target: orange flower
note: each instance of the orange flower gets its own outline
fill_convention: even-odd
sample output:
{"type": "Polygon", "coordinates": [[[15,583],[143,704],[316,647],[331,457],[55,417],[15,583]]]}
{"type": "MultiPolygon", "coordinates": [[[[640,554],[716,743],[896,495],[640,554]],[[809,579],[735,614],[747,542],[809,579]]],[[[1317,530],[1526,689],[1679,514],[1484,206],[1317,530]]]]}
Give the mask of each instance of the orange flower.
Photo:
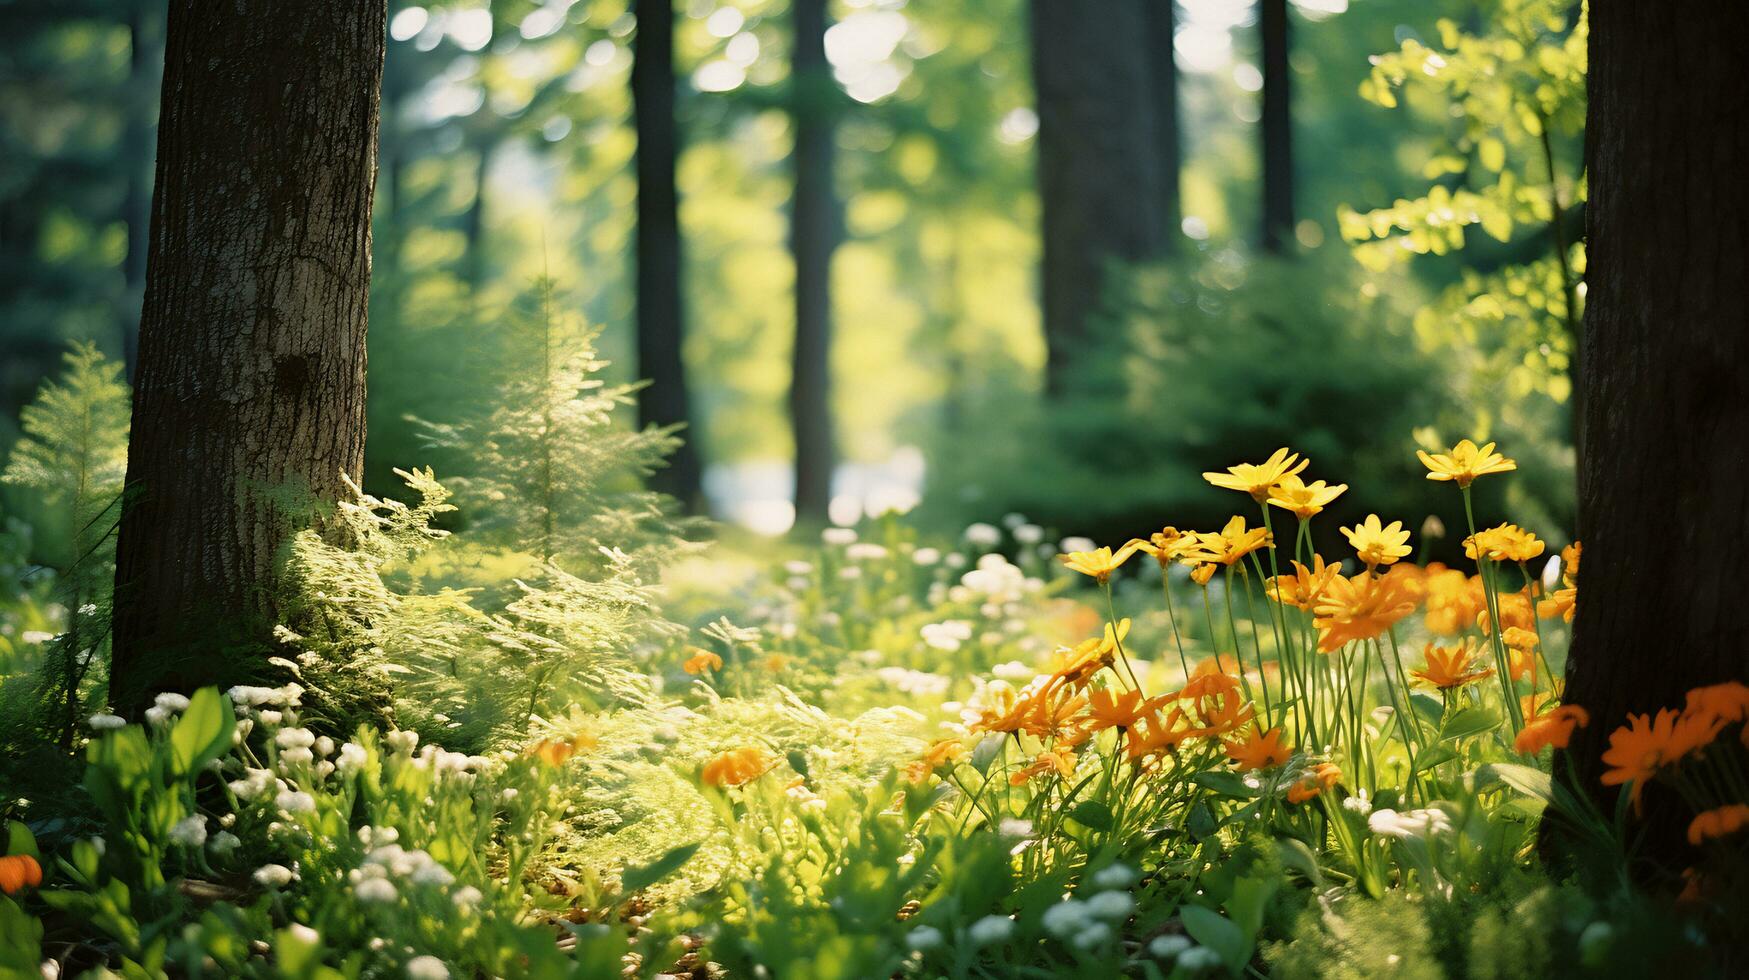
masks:
{"type": "Polygon", "coordinates": [[[775,767],[776,761],[761,747],[744,747],[722,753],[705,763],[700,774],[701,780],[708,785],[719,788],[736,787],[751,782],[775,767]]]}
{"type": "Polygon", "coordinates": [[[1238,729],[1250,723],[1254,716],[1254,709],[1243,701],[1240,678],[1216,672],[1203,673],[1199,667],[1198,672],[1175,697],[1190,703],[1192,713],[1201,724],[1187,730],[1184,737],[1219,736],[1238,729]]]}
{"type": "MultiPolygon", "coordinates": [[[[1424,621],[1430,632],[1443,636],[1457,635],[1473,623],[1486,606],[1480,578],[1437,563],[1431,563],[1422,578],[1425,587],[1426,609],[1424,621]]],[[[1404,566],[1394,566],[1393,571],[1404,566]]]]}
{"type": "Polygon", "coordinates": [[[0,857],[0,891],[7,895],[15,895],[27,888],[39,887],[43,878],[41,866],[33,856],[21,854],[0,857]]]}
{"type": "Polygon", "coordinates": [[[1072,749],[1059,748],[1039,753],[1033,762],[1010,775],[1009,781],[1012,786],[1020,786],[1038,776],[1054,771],[1065,778],[1074,775],[1076,763],[1076,756],[1072,749]]]}
{"type": "Polygon", "coordinates": [[[1569,587],[1556,590],[1538,604],[1537,611],[1541,618],[1553,618],[1557,616],[1569,623],[1573,622],[1576,606],[1576,588],[1569,587]]]}
{"type": "Polygon", "coordinates": [[[1703,812],[1695,816],[1688,829],[1688,839],[1691,844],[1698,846],[1705,840],[1721,838],[1735,833],[1749,825],[1749,805],[1739,804],[1727,805],[1703,812]]]}
{"type": "Polygon", "coordinates": [[[1248,493],[1261,504],[1269,498],[1269,491],[1287,477],[1295,476],[1309,466],[1309,460],[1301,460],[1297,454],[1291,454],[1284,448],[1279,449],[1263,464],[1239,464],[1228,468],[1227,473],[1207,472],[1202,474],[1204,479],[1214,486],[1248,493]]]}
{"type": "Polygon", "coordinates": [[[937,742],[925,749],[920,758],[907,764],[905,771],[906,778],[913,784],[922,784],[930,773],[948,768],[969,754],[963,744],[956,739],[945,739],[937,742]]]}
{"type": "Polygon", "coordinates": [[[592,734],[580,733],[570,739],[548,739],[535,744],[530,750],[530,754],[549,766],[557,767],[563,764],[576,753],[596,747],[598,741],[592,734]]]}
{"type": "Polygon", "coordinates": [[[1271,544],[1271,537],[1268,529],[1258,528],[1247,530],[1246,521],[1242,516],[1233,516],[1220,532],[1197,532],[1195,549],[1186,551],[1183,559],[1187,564],[1193,562],[1209,565],[1218,564],[1231,566],[1239,562],[1247,555],[1271,544]]]}
{"type": "Polygon", "coordinates": [[[1362,573],[1353,577],[1332,576],[1323,595],[1314,608],[1314,624],[1320,632],[1318,651],[1328,653],[1338,650],[1351,641],[1371,639],[1414,611],[1415,601],[1399,582],[1362,573]]]}
{"type": "Polygon", "coordinates": [[[1245,737],[1225,743],[1225,748],[1229,757],[1237,766],[1240,771],[1250,771],[1263,768],[1271,768],[1285,763],[1292,757],[1292,747],[1283,744],[1283,731],[1278,727],[1265,732],[1253,732],[1245,737]]]}
{"type": "Polygon", "coordinates": [[[1092,577],[1101,584],[1108,582],[1111,575],[1139,549],[1142,543],[1138,540],[1132,540],[1124,545],[1114,554],[1109,547],[1101,547],[1093,551],[1073,552],[1059,555],[1058,559],[1070,569],[1092,577]]]}
{"type": "Polygon", "coordinates": [[[1190,576],[1198,585],[1207,586],[1219,566],[1212,564],[1198,564],[1193,569],[1190,576]]]}
{"type": "Polygon", "coordinates": [[[1266,593],[1272,600],[1304,610],[1310,610],[1322,596],[1331,579],[1340,574],[1340,565],[1327,565],[1320,555],[1313,554],[1314,564],[1310,569],[1296,560],[1291,562],[1294,572],[1277,576],[1265,586],[1266,593]]]}
{"type": "Polygon", "coordinates": [[[1582,546],[1579,541],[1575,541],[1560,551],[1563,579],[1569,585],[1575,585],[1578,573],[1582,551],[1582,546]]]}
{"type": "Polygon", "coordinates": [[[1088,706],[1089,717],[1093,730],[1098,731],[1110,728],[1129,729],[1146,713],[1147,707],[1142,700],[1142,693],[1138,690],[1117,691],[1105,690],[1090,691],[1088,706]]]}
{"type": "Polygon", "coordinates": [[[1424,649],[1425,668],[1410,672],[1415,676],[1442,690],[1457,688],[1493,675],[1494,669],[1482,667],[1472,659],[1472,653],[1466,643],[1460,643],[1454,649],[1428,643],[1424,649]]]}
{"type": "Polygon", "coordinates": [[[1688,691],[1685,714],[1713,718],[1725,724],[1749,720],[1749,687],[1739,682],[1732,681],[1698,688],[1688,691]]]}
{"type": "Polygon", "coordinates": [[[1157,710],[1142,718],[1137,726],[1127,733],[1126,756],[1131,763],[1139,764],[1148,757],[1159,753],[1176,751],[1177,746],[1192,735],[1192,731],[1182,725],[1184,714],[1183,709],[1175,708],[1163,719],[1157,710]]]}
{"type": "Polygon", "coordinates": [[[1062,649],[1056,655],[1050,667],[1053,679],[1073,685],[1083,684],[1100,670],[1112,665],[1118,647],[1129,632],[1131,621],[1126,618],[1119,621],[1115,628],[1109,623],[1105,624],[1104,635],[1084,641],[1071,649],[1062,649]]]}
{"type": "Polygon", "coordinates": [[[1502,638],[1505,645],[1515,650],[1534,651],[1540,643],[1538,635],[1531,630],[1514,626],[1510,626],[1503,631],[1502,638]]]}
{"type": "Polygon", "coordinates": [[[772,654],[761,660],[761,666],[766,670],[773,673],[778,673],[783,671],[788,665],[789,660],[786,656],[779,654],[772,654]]]}
{"type": "MultiPolygon", "coordinates": [[[[1501,620],[1507,630],[1516,628],[1529,632],[1533,631],[1535,616],[1529,596],[1522,590],[1518,592],[1497,594],[1496,600],[1501,620]]],[[[1485,606],[1476,616],[1476,626],[1485,634],[1492,633],[1492,621],[1485,606]]]]}
{"type": "Polygon", "coordinates": [[[1297,804],[1314,798],[1338,784],[1341,777],[1340,769],[1334,764],[1326,762],[1316,764],[1309,768],[1295,784],[1289,788],[1286,798],[1289,803],[1297,804]]]}
{"type": "Polygon", "coordinates": [[[689,649],[693,653],[682,665],[686,673],[696,675],[709,671],[721,670],[724,661],[718,654],[694,647],[689,649]]]}
{"type": "Polygon", "coordinates": [[[1642,788],[1660,771],[1678,764],[1684,757],[1711,742],[1723,725],[1715,719],[1691,715],[1681,716],[1673,709],[1660,709],[1654,718],[1645,714],[1628,715],[1628,726],[1618,727],[1610,736],[1610,747],[1602,755],[1603,762],[1612,768],[1601,776],[1604,785],[1632,784],[1631,794],[1636,813],[1640,812],[1642,788]]]}
{"type": "Polygon", "coordinates": [[[1515,740],[1514,747],[1519,754],[1533,755],[1550,746],[1559,749],[1567,748],[1575,728],[1589,726],[1589,715],[1583,707],[1576,705],[1563,705],[1552,709],[1545,714],[1529,718],[1515,740]]]}

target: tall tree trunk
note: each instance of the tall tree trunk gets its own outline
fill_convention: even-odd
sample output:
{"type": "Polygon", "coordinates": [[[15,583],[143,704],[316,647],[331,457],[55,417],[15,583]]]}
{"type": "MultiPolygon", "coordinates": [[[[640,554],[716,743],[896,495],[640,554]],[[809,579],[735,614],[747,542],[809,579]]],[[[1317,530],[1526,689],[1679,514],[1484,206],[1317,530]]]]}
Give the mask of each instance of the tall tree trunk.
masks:
{"type": "Polygon", "coordinates": [[[317,4],[239,5],[173,0],[169,11],[150,245],[124,509],[118,541],[112,697],[119,706],[136,708],[155,688],[228,681],[258,673],[274,615],[277,551],[319,508],[345,494],[343,479],[361,474],[365,430],[365,336],[379,92],[385,41],[385,0],[333,0],[317,4]]]}
{"type": "MultiPolygon", "coordinates": [[[[673,0],[636,0],[637,27],[631,82],[637,140],[636,160],[638,187],[636,238],[637,275],[636,290],[638,372],[648,382],[639,395],[639,421],[641,426],[690,427],[691,415],[684,359],[684,318],[681,233],[679,228],[676,177],[678,147],[673,49],[673,0]]],[[[701,475],[694,430],[684,428],[684,441],[651,483],[692,510],[700,504],[701,475]]]]}
{"type": "Polygon", "coordinates": [[[1153,73],[1153,98],[1158,155],[1157,161],[1160,201],[1160,219],[1163,230],[1162,240],[1169,248],[1181,239],[1182,221],[1181,189],[1182,147],[1179,116],[1178,75],[1175,56],[1176,0],[1153,0],[1146,6],[1149,18],[1148,53],[1153,73]]]}
{"type": "Polygon", "coordinates": [[[793,0],[792,109],[795,121],[794,180],[791,221],[791,245],[795,267],[795,332],[789,405],[795,444],[795,506],[798,522],[821,522],[827,517],[835,458],[830,398],[831,299],[830,294],[831,259],[839,236],[838,207],[834,188],[833,123],[838,94],[825,56],[826,0],[793,0]]]}
{"type": "Polygon", "coordinates": [[[1280,254],[1289,248],[1295,236],[1294,172],[1291,97],[1291,44],[1289,0],[1260,0],[1259,27],[1261,37],[1263,86],[1260,127],[1260,151],[1262,167],[1261,245],[1266,252],[1280,254]]]}
{"type": "Polygon", "coordinates": [[[475,143],[476,166],[474,174],[475,186],[473,199],[463,217],[464,257],[464,281],[477,312],[479,305],[479,294],[486,278],[486,201],[491,163],[497,149],[497,137],[490,133],[481,133],[475,143]]]}
{"type": "Polygon", "coordinates": [[[1071,362],[1088,343],[1089,318],[1099,311],[1111,263],[1140,261],[1159,253],[1165,230],[1158,159],[1160,150],[1154,94],[1158,81],[1150,45],[1150,0],[1031,0],[1032,61],[1038,113],[1038,165],[1043,224],[1042,301],[1047,357],[1047,391],[1061,394],[1071,362]]]}
{"type": "Polygon", "coordinates": [[[155,98],[163,66],[162,29],[159,16],[142,3],[131,11],[129,23],[130,45],[129,107],[124,139],[124,166],[128,167],[125,179],[122,214],[126,229],[126,251],[124,259],[124,299],[121,312],[122,349],[126,375],[131,384],[135,380],[138,357],[139,323],[145,285],[150,223],[153,170],[153,128],[157,107],[155,98]]]}
{"type": "MultiPolygon", "coordinates": [[[[1749,538],[1749,323],[1749,193],[1738,168],[1749,156],[1749,91],[1742,86],[1741,52],[1749,43],[1749,6],[1730,0],[1673,5],[1624,0],[1592,0],[1586,161],[1590,194],[1586,210],[1588,262],[1580,383],[1586,392],[1579,508],[1585,537],[1579,602],[1564,700],[1587,708],[1593,721],[1573,741],[1579,778],[1596,792],[1600,753],[1627,713],[1681,705],[1688,688],[1729,679],[1749,680],[1749,609],[1737,586],[1749,538]]],[[[1661,855],[1681,846],[1683,810],[1674,799],[1647,794],[1651,849],[1661,855]]]]}

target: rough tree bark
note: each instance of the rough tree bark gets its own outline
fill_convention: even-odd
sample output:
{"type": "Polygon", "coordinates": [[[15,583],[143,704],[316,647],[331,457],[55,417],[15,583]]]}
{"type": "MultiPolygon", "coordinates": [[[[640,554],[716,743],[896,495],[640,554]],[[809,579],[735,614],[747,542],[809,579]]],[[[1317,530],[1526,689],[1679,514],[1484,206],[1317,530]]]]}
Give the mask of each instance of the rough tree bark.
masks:
{"type": "Polygon", "coordinates": [[[636,0],[635,14],[637,21],[631,82],[637,140],[636,309],[638,372],[648,382],[639,395],[639,421],[642,426],[681,427],[684,440],[663,469],[654,474],[651,484],[693,510],[701,503],[701,469],[694,439],[684,361],[684,323],[682,239],[678,222],[676,88],[673,57],[673,0],[636,0]]]}
{"type": "MultiPolygon", "coordinates": [[[[1623,0],[1592,0],[1586,163],[1590,192],[1586,212],[1588,263],[1580,384],[1586,392],[1578,509],[1585,540],[1579,601],[1564,700],[1587,707],[1593,721],[1572,742],[1580,781],[1597,792],[1598,757],[1626,714],[1682,705],[1685,691],[1697,685],[1749,677],[1749,609],[1736,586],[1749,544],[1749,231],[1749,190],[1738,167],[1749,155],[1749,89],[1742,84],[1741,52],[1749,42],[1749,6],[1730,0],[1672,5],[1623,0]]],[[[1681,846],[1680,808],[1649,792],[1646,799],[1654,851],[1681,846]]]]}
{"type": "Polygon", "coordinates": [[[793,154],[794,182],[791,219],[791,246],[795,267],[795,334],[789,402],[795,446],[795,507],[798,522],[821,522],[827,518],[835,456],[830,399],[831,297],[830,292],[831,259],[839,236],[838,206],[834,188],[833,120],[837,92],[823,48],[827,23],[826,0],[792,0],[793,43],[792,74],[795,139],[793,154]]]}
{"type": "Polygon", "coordinates": [[[174,0],[169,9],[151,233],[124,509],[118,544],[111,699],[134,708],[155,688],[227,681],[254,673],[273,618],[276,553],[319,505],[344,494],[342,476],[359,477],[365,431],[365,333],[379,93],[385,41],[385,0],[333,0],[316,4],[240,4],[174,0]]]}
{"type": "Polygon", "coordinates": [[[1135,262],[1158,255],[1164,240],[1165,223],[1157,161],[1160,149],[1153,93],[1158,83],[1149,46],[1150,0],[1031,0],[1032,62],[1038,114],[1038,177],[1043,219],[1042,310],[1047,353],[1047,392],[1061,394],[1069,366],[1088,342],[1088,320],[1100,309],[1108,268],[1114,262],[1135,262]]]}
{"type": "Polygon", "coordinates": [[[160,16],[142,4],[129,12],[130,59],[130,102],[124,138],[126,165],[130,167],[125,179],[122,214],[126,230],[126,251],[124,261],[124,300],[121,312],[122,349],[126,376],[131,384],[135,379],[138,358],[139,314],[143,300],[149,241],[153,162],[153,129],[157,107],[155,98],[162,69],[163,57],[160,16]]]}
{"type": "Polygon", "coordinates": [[[1259,130],[1262,177],[1261,243],[1264,251],[1279,254],[1290,248],[1295,236],[1294,169],[1291,100],[1291,44],[1289,0],[1260,0],[1259,27],[1261,37],[1263,89],[1259,130]]]}

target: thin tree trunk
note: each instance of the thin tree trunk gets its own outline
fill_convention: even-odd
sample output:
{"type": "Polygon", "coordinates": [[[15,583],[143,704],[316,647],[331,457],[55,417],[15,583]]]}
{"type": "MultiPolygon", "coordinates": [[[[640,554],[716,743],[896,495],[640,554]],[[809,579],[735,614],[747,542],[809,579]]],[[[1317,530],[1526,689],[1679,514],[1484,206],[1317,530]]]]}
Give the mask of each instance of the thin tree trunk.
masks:
{"type": "Polygon", "coordinates": [[[1261,243],[1264,251],[1279,254],[1290,248],[1295,236],[1294,172],[1291,97],[1291,42],[1289,0],[1260,0],[1259,27],[1261,37],[1263,85],[1260,130],[1262,173],[1261,243]]]}
{"type": "MultiPolygon", "coordinates": [[[[1741,180],[1740,164],[1749,157],[1749,90],[1742,85],[1741,53],[1749,43],[1749,6],[1730,0],[1675,5],[1623,0],[1592,0],[1586,161],[1591,196],[1586,207],[1589,289],[1580,341],[1585,413],[1578,507],[1585,536],[1579,602],[1563,700],[1586,707],[1593,721],[1573,741],[1579,779],[1598,793],[1599,754],[1627,714],[1681,706],[1688,688],[1749,677],[1749,609],[1737,585],[1749,538],[1749,288],[1749,186],[1741,180]]],[[[1674,798],[1651,791],[1646,797],[1650,853],[1663,857],[1680,849],[1687,812],[1674,798]]]]}
{"type": "Polygon", "coordinates": [[[636,0],[637,29],[631,83],[637,139],[636,161],[638,185],[636,240],[637,268],[636,293],[638,371],[648,383],[638,396],[640,426],[683,427],[684,442],[652,478],[652,485],[694,510],[701,502],[701,472],[691,420],[684,356],[684,317],[681,232],[679,227],[676,176],[678,140],[675,112],[676,90],[673,57],[673,0],[636,0]]]}
{"type": "Polygon", "coordinates": [[[260,672],[274,617],[277,554],[290,535],[345,492],[343,478],[360,476],[365,432],[365,335],[379,92],[385,41],[385,0],[332,0],[318,4],[240,5],[173,0],[169,11],[150,245],[124,509],[118,543],[111,699],[135,709],[158,688],[227,681],[260,672]]]}
{"type": "Polygon", "coordinates": [[[1038,165],[1043,224],[1042,299],[1047,358],[1047,391],[1061,394],[1071,362],[1089,344],[1089,320],[1100,310],[1110,264],[1148,259],[1160,253],[1165,229],[1158,158],[1160,150],[1154,93],[1158,82],[1150,49],[1149,0],[1032,0],[1030,7],[1033,71],[1039,120],[1038,165]]]}
{"type": "Polygon", "coordinates": [[[833,129],[836,89],[824,52],[827,0],[792,0],[794,43],[792,62],[793,108],[796,135],[793,153],[794,183],[791,222],[791,245],[795,266],[795,334],[789,407],[795,444],[795,506],[798,522],[821,522],[827,517],[835,455],[830,400],[831,301],[830,294],[831,259],[839,236],[838,207],[834,188],[833,129]]]}
{"type": "Polygon", "coordinates": [[[121,215],[126,227],[126,253],[124,259],[124,299],[121,311],[122,348],[126,376],[131,384],[136,377],[140,314],[144,294],[150,223],[153,170],[153,122],[157,109],[155,98],[163,65],[162,31],[158,16],[143,5],[131,11],[129,24],[130,46],[129,108],[124,141],[124,165],[127,169],[121,215]]]}
{"type": "Polygon", "coordinates": [[[486,201],[491,164],[497,148],[496,138],[490,134],[481,134],[476,143],[475,191],[473,199],[463,217],[464,255],[464,280],[477,311],[479,294],[486,276],[486,201]]]}
{"type": "Polygon", "coordinates": [[[1182,223],[1181,186],[1182,151],[1179,115],[1178,76],[1175,57],[1176,0],[1152,0],[1147,7],[1149,17],[1148,54],[1154,77],[1153,92],[1161,221],[1163,241],[1169,248],[1180,240],[1182,223]]]}

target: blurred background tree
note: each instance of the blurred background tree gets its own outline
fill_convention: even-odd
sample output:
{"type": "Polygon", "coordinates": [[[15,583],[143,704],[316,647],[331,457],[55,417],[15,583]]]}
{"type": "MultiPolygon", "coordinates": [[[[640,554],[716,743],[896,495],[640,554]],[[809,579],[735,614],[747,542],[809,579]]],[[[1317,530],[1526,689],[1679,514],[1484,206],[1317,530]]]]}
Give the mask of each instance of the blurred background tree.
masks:
{"type": "MultiPolygon", "coordinates": [[[[1164,476],[1294,443],[1312,453],[1322,476],[1356,484],[1351,503],[1416,523],[1437,501],[1370,497],[1364,478],[1424,445],[1470,434],[1512,441],[1525,470],[1503,489],[1552,536],[1572,519],[1567,363],[1582,290],[1580,141],[1584,41],[1571,4],[1540,0],[1188,0],[1089,5],[1057,0],[835,0],[794,11],[786,0],[674,0],[670,40],[678,285],[667,289],[685,315],[679,361],[705,505],[721,519],[773,534],[796,520],[798,417],[836,457],[813,468],[806,508],[842,520],[924,500],[929,518],[958,523],[1021,508],[1068,531],[1203,520],[1200,490],[1164,476]],[[1136,239],[1107,253],[1056,235],[1055,194],[1106,197],[1094,233],[1136,239]],[[792,214],[811,199],[797,167],[825,173],[828,248],[793,255],[792,214]],[[1094,106],[1053,101],[1055,71],[1123,78],[1121,98],[1101,80],[1094,106]],[[816,84],[798,84],[798,13],[818,36],[816,84]],[[801,306],[829,328],[830,344],[796,347],[801,306]],[[1289,373],[1293,402],[1251,406],[1250,393],[1289,373]],[[831,129],[813,157],[796,151],[816,107],[831,129]],[[816,365],[807,409],[792,410],[796,364],[816,365]],[[1122,113],[1125,127],[1089,129],[1073,112],[1122,113]],[[1073,317],[1050,313],[1063,288],[1079,295],[1073,317]],[[1072,474],[1105,473],[1097,500],[1072,474]],[[1116,45],[1087,55],[1089,33],[1116,45]]],[[[513,356],[509,309],[537,277],[557,281],[568,312],[595,326],[611,383],[664,374],[641,355],[639,277],[639,137],[632,78],[640,12],[657,17],[664,5],[616,0],[398,0],[390,6],[373,258],[366,489],[396,493],[394,467],[430,463],[441,473],[470,471],[467,447],[429,448],[416,421],[489,410],[496,385],[482,368],[513,356]]],[[[138,314],[163,9],[153,0],[12,0],[0,59],[0,448],[16,439],[18,411],[74,340],[126,360],[138,314]]]]}

